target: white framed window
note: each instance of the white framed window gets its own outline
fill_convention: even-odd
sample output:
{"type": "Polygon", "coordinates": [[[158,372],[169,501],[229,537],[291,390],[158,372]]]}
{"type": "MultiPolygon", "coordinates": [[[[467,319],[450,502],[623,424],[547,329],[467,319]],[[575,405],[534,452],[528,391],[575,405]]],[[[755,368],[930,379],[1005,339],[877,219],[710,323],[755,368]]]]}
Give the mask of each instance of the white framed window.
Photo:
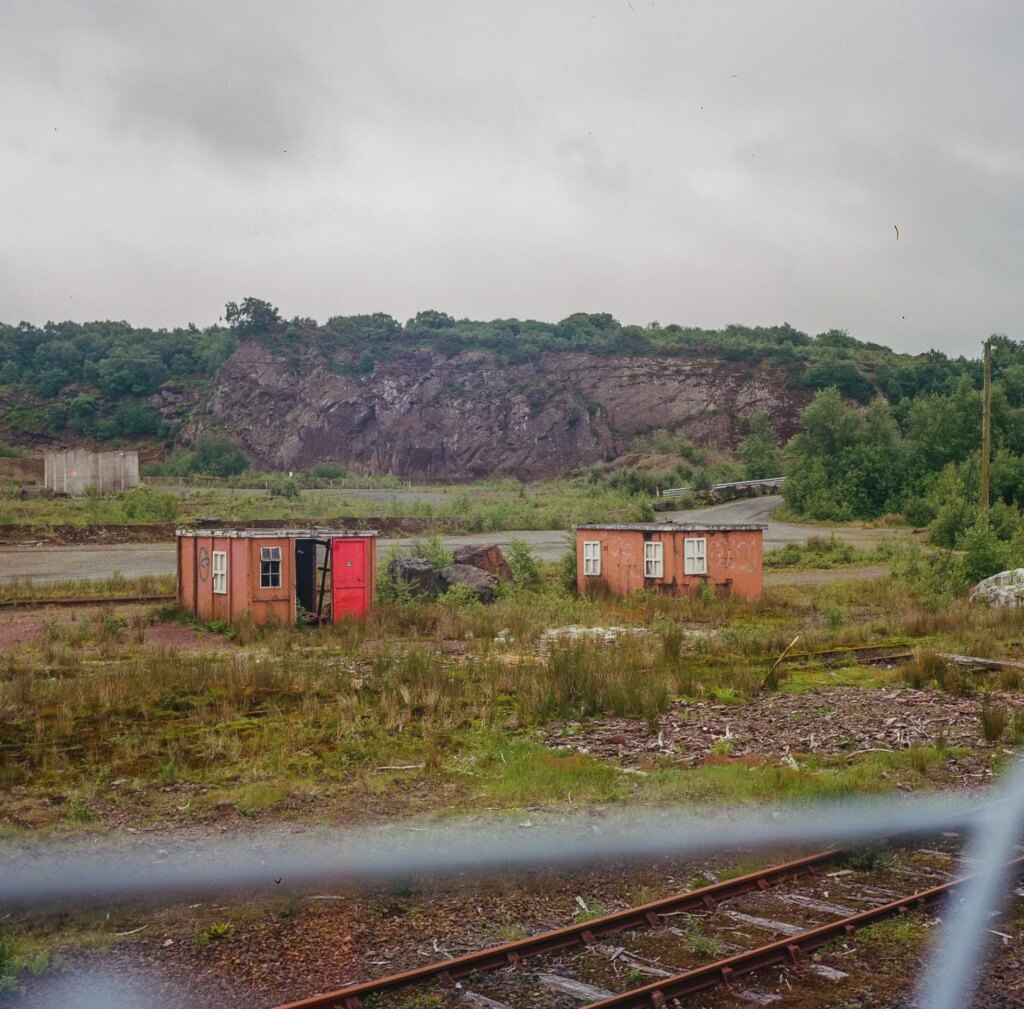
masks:
{"type": "Polygon", "coordinates": [[[260,547],[260,588],[281,588],[281,547],[260,547]]]}
{"type": "Polygon", "coordinates": [[[227,594],[227,551],[212,551],[212,589],[214,594],[227,594]]]}
{"type": "Polygon", "coordinates": [[[601,572],[601,543],[598,541],[585,541],[583,544],[583,563],[585,576],[600,576],[601,572]]]}
{"type": "Polygon", "coordinates": [[[664,578],[663,542],[647,541],[644,545],[644,578],[664,578]]]}
{"type": "Polygon", "coordinates": [[[706,538],[686,538],[684,545],[684,575],[702,575],[707,574],[706,538]]]}

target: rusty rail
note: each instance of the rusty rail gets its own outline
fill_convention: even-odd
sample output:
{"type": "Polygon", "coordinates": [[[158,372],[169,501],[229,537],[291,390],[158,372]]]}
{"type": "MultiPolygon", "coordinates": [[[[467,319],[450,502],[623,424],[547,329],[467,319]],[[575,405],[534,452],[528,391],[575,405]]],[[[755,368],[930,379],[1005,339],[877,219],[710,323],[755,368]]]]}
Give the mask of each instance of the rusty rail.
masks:
{"type": "Polygon", "coordinates": [[[346,1009],[361,1009],[364,999],[374,994],[395,990],[434,979],[449,983],[473,973],[513,966],[527,958],[593,942],[600,936],[633,928],[657,927],[660,923],[659,915],[672,912],[714,908],[719,901],[758,890],[764,890],[781,881],[813,873],[817,868],[833,863],[843,854],[843,849],[830,849],[715,884],[506,944],[412,970],[281,1005],[276,1009],[311,1009],[340,1006],[346,1009]]]}
{"type": "MultiPolygon", "coordinates": [[[[589,1004],[581,1009],[666,1009],[672,999],[731,983],[734,979],[767,967],[788,962],[798,966],[805,953],[812,951],[841,936],[850,934],[860,928],[886,918],[909,913],[912,909],[933,905],[949,892],[974,877],[965,876],[895,901],[740,954],[589,1004]]],[[[1024,871],[1024,856],[1007,864],[1006,869],[1016,875],[1024,871]]]]}
{"type": "Polygon", "coordinates": [[[868,644],[833,648],[821,650],[789,653],[783,660],[788,663],[807,662],[841,657],[845,655],[858,655],[862,653],[875,651],[886,652],[897,650],[893,655],[880,656],[879,661],[892,658],[900,658],[913,653],[898,650],[909,648],[912,643],[908,642],[895,642],[886,644],[868,644]]]}
{"type": "Polygon", "coordinates": [[[139,596],[108,596],[35,598],[21,599],[0,600],[0,609],[40,608],[47,606],[67,607],[93,605],[122,604],[133,604],[167,602],[176,601],[177,595],[170,593],[139,596]]]}

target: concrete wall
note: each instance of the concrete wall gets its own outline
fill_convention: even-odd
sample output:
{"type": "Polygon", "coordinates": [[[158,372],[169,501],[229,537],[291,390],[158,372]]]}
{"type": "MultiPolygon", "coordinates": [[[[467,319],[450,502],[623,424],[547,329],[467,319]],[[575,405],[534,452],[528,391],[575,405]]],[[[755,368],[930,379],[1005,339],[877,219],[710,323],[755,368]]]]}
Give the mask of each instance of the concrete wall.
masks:
{"type": "Polygon", "coordinates": [[[57,452],[47,452],[44,461],[44,476],[45,486],[56,493],[82,496],[88,487],[94,487],[101,493],[110,493],[136,487],[139,483],[138,453],[134,451],[96,453],[82,449],[57,452]]]}

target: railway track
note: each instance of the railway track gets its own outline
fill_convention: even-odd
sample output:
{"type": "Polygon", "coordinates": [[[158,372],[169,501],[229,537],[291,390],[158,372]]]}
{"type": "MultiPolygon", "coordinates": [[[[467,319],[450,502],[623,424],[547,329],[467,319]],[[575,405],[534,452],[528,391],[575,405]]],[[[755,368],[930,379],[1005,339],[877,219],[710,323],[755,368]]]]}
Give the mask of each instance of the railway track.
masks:
{"type": "MultiPolygon", "coordinates": [[[[737,980],[772,966],[802,967],[835,981],[847,976],[843,971],[806,960],[807,954],[879,921],[933,906],[970,878],[934,869],[936,858],[954,859],[953,853],[918,848],[929,864],[909,873],[920,881],[911,892],[901,893],[878,885],[878,872],[863,871],[873,882],[846,883],[846,879],[859,873],[849,869],[824,874],[846,855],[841,849],[831,849],[691,891],[494,947],[281,1005],[276,1009],[363,1009],[367,1005],[401,1005],[401,991],[427,985],[450,991],[451,1004],[476,1009],[509,1009],[518,1004],[536,1006],[538,987],[546,992],[542,1005],[578,1009],[666,1009],[683,997],[720,986],[732,987],[737,980]],[[745,949],[716,940],[707,947],[726,954],[706,963],[677,968],[669,964],[694,958],[685,941],[716,918],[728,923],[731,938],[740,929],[773,932],[783,938],[745,949]],[[829,885],[825,893],[786,892],[780,884],[818,883],[825,879],[829,885]],[[764,917],[766,909],[775,914],[782,905],[786,919],[804,917],[803,922],[764,917]],[[690,932],[672,925],[675,920],[689,923],[690,932]],[[634,986],[619,991],[626,968],[625,980],[634,986]],[[850,903],[870,903],[865,909],[850,908],[850,903]],[[641,985],[634,983],[642,977],[652,979],[641,985]],[[806,919],[829,917],[824,923],[806,919]],[[601,941],[616,935],[614,944],[601,941]],[[397,997],[382,1003],[383,995],[397,997]]],[[[779,997],[749,989],[739,993],[752,1004],[776,1002],[779,997]]],[[[1024,856],[1007,865],[1014,875],[1024,874],[1024,856]]]]}
{"type": "Polygon", "coordinates": [[[780,662],[787,664],[801,664],[818,661],[823,662],[855,656],[860,664],[908,659],[913,656],[912,646],[907,641],[887,644],[870,644],[840,647],[815,651],[795,652],[784,655],[780,662]]]}
{"type": "Polygon", "coordinates": [[[171,593],[136,596],[86,597],[61,597],[6,600],[0,599],[0,610],[13,610],[53,606],[60,607],[73,607],[95,605],[137,604],[171,602],[176,600],[176,595],[171,593]]]}

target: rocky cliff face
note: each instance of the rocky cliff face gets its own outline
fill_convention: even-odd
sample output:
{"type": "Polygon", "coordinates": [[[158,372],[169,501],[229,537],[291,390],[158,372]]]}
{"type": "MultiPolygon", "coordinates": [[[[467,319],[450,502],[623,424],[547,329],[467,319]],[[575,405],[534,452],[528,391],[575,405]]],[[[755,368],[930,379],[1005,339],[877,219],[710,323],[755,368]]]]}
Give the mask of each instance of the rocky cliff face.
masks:
{"type": "Polygon", "coordinates": [[[333,460],[373,473],[453,479],[505,474],[536,478],[612,458],[627,450],[634,437],[659,428],[680,431],[698,443],[734,444],[743,437],[743,418],[756,410],[768,411],[783,437],[794,432],[798,412],[808,395],[784,390],[784,373],[740,363],[700,358],[614,358],[582,354],[544,353],[528,364],[512,364],[478,350],[449,357],[432,350],[414,350],[377,363],[371,372],[361,375],[342,354],[330,359],[310,350],[289,359],[254,341],[244,344],[217,372],[206,408],[196,416],[186,438],[210,429],[232,435],[259,464],[285,470],[333,460]]]}

